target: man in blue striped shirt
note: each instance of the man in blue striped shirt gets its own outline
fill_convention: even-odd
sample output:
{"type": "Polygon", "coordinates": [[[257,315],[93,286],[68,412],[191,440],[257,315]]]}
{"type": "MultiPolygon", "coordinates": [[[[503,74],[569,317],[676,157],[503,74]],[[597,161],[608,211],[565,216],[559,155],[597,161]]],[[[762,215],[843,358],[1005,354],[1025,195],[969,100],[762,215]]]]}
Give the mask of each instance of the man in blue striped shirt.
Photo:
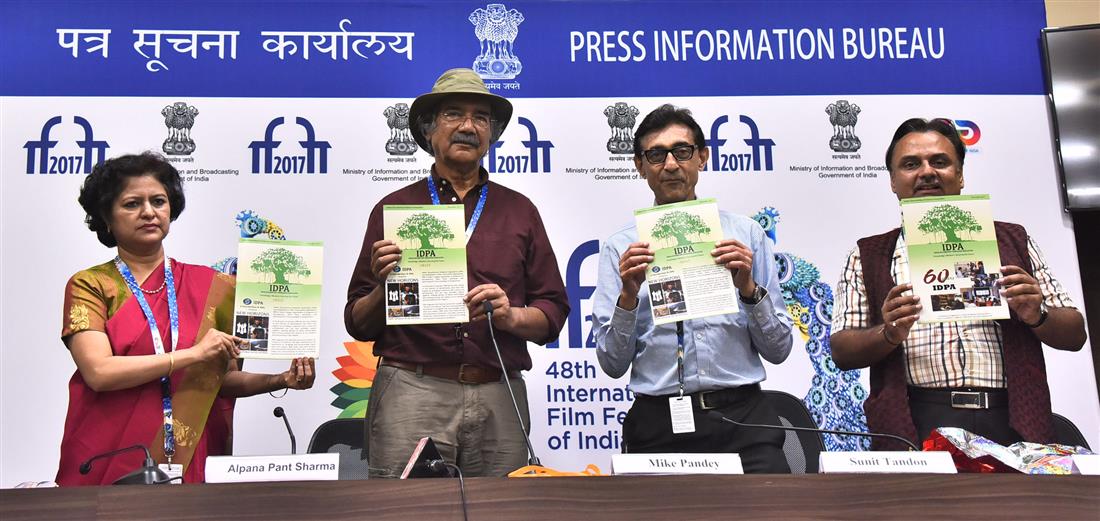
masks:
{"type": "MultiPolygon", "coordinates": [[[[620,377],[631,367],[630,386],[637,396],[622,426],[624,453],[740,453],[745,472],[790,473],[782,451],[783,431],[741,428],[707,417],[709,409],[740,422],[780,425],[776,412],[765,402],[759,383],[766,378],[761,358],[777,365],[788,357],[793,344],[792,321],[782,300],[775,260],[763,229],[751,218],[720,211],[723,238],[711,253],[717,263],[729,269],[741,301],[741,309],[736,313],[686,320],[679,324],[654,325],[645,274],[654,254],[649,244],[640,242],[634,224],[624,227],[603,243],[592,310],[599,364],[609,376],[620,377]],[[687,433],[683,422],[673,429],[673,407],[686,407],[694,421],[687,433]],[[678,353],[682,337],[683,371],[679,370],[678,353]],[[675,400],[682,386],[686,400],[675,400]]],[[[645,117],[634,136],[635,167],[654,193],[656,206],[696,199],[695,189],[699,171],[709,158],[702,131],[688,110],[663,105],[645,117]]],[[[666,300],[679,291],[664,290],[666,300]]]]}

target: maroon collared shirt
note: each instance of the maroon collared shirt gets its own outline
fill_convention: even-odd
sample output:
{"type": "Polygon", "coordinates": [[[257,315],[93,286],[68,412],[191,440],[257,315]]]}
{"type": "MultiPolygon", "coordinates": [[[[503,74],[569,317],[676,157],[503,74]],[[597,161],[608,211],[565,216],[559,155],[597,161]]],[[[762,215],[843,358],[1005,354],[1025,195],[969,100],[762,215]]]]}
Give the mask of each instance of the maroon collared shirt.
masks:
{"type": "MultiPolygon", "coordinates": [[[[569,312],[569,304],[556,259],[539,213],[531,201],[520,193],[488,180],[488,174],[482,168],[479,184],[468,191],[461,202],[465,207],[465,220],[468,225],[484,184],[489,186],[482,214],[467,245],[468,288],[491,283],[499,285],[506,293],[512,307],[533,307],[543,311],[549,323],[549,334],[537,342],[543,344],[557,337],[569,312]]],[[[349,285],[345,316],[346,329],[353,338],[365,341],[374,340],[374,355],[410,363],[431,364],[472,364],[485,367],[500,367],[491,343],[487,321],[457,324],[412,325],[383,327],[377,338],[366,337],[352,320],[352,309],[355,301],[371,292],[377,284],[370,272],[371,245],[384,238],[382,209],[384,205],[431,204],[428,182],[424,179],[389,194],[376,204],[370,215],[361,252],[349,285]]],[[[496,337],[508,370],[532,368],[524,339],[496,329],[496,337]]],[[[436,174],[432,173],[442,204],[458,204],[460,200],[451,185],[436,174]]]]}

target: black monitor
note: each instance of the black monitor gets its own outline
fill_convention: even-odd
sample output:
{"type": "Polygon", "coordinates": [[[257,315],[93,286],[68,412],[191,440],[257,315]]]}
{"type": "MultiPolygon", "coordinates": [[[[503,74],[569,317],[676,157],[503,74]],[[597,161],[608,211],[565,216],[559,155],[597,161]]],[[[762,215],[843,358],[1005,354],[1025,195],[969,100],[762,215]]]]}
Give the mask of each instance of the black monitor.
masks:
{"type": "Polygon", "coordinates": [[[1051,112],[1055,147],[1063,188],[1063,206],[1068,211],[1100,209],[1100,24],[1043,29],[1041,38],[1046,72],[1046,89],[1051,112]]]}

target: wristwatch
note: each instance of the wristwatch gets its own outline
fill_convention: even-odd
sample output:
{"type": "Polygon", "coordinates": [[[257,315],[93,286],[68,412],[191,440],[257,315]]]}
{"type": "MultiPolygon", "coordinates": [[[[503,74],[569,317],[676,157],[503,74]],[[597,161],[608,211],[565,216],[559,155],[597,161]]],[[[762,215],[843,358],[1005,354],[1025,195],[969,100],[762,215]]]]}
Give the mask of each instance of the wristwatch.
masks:
{"type": "Polygon", "coordinates": [[[740,301],[747,305],[754,305],[759,303],[766,297],[768,293],[765,287],[761,285],[756,285],[755,289],[751,296],[747,298],[739,294],[740,301]]]}
{"type": "Polygon", "coordinates": [[[1044,324],[1047,319],[1049,315],[1046,305],[1041,303],[1039,320],[1033,324],[1023,323],[1028,327],[1032,329],[1038,328],[1044,324]]]}

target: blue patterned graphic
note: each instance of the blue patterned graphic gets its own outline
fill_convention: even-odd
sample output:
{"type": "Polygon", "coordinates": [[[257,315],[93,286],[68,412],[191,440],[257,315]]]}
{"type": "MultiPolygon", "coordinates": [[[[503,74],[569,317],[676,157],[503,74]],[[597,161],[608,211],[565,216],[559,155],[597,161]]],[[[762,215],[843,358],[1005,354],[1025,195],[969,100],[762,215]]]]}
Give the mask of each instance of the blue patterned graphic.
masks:
{"type": "MultiPolygon", "coordinates": [[[[776,252],[780,286],[788,310],[806,343],[805,348],[814,369],[811,386],[804,400],[815,422],[823,429],[867,432],[867,427],[862,405],[867,393],[860,382],[860,370],[842,371],[833,362],[829,342],[834,299],[832,288],[821,280],[818,268],[809,262],[790,253],[776,252]]],[[[851,436],[824,435],[826,448],[830,451],[845,451],[868,450],[870,446],[869,439],[851,436]]],[[[763,228],[768,237],[777,243],[776,230],[780,214],[775,208],[765,207],[753,217],[763,228]]]]}
{"type": "MultiPolygon", "coordinates": [[[[243,210],[237,214],[235,219],[240,233],[240,238],[255,238],[261,235],[266,235],[269,240],[285,240],[285,236],[281,227],[274,223],[254,213],[250,210],[243,210]]],[[[227,257],[215,263],[210,267],[220,272],[235,276],[237,272],[237,257],[227,257]]]]}

